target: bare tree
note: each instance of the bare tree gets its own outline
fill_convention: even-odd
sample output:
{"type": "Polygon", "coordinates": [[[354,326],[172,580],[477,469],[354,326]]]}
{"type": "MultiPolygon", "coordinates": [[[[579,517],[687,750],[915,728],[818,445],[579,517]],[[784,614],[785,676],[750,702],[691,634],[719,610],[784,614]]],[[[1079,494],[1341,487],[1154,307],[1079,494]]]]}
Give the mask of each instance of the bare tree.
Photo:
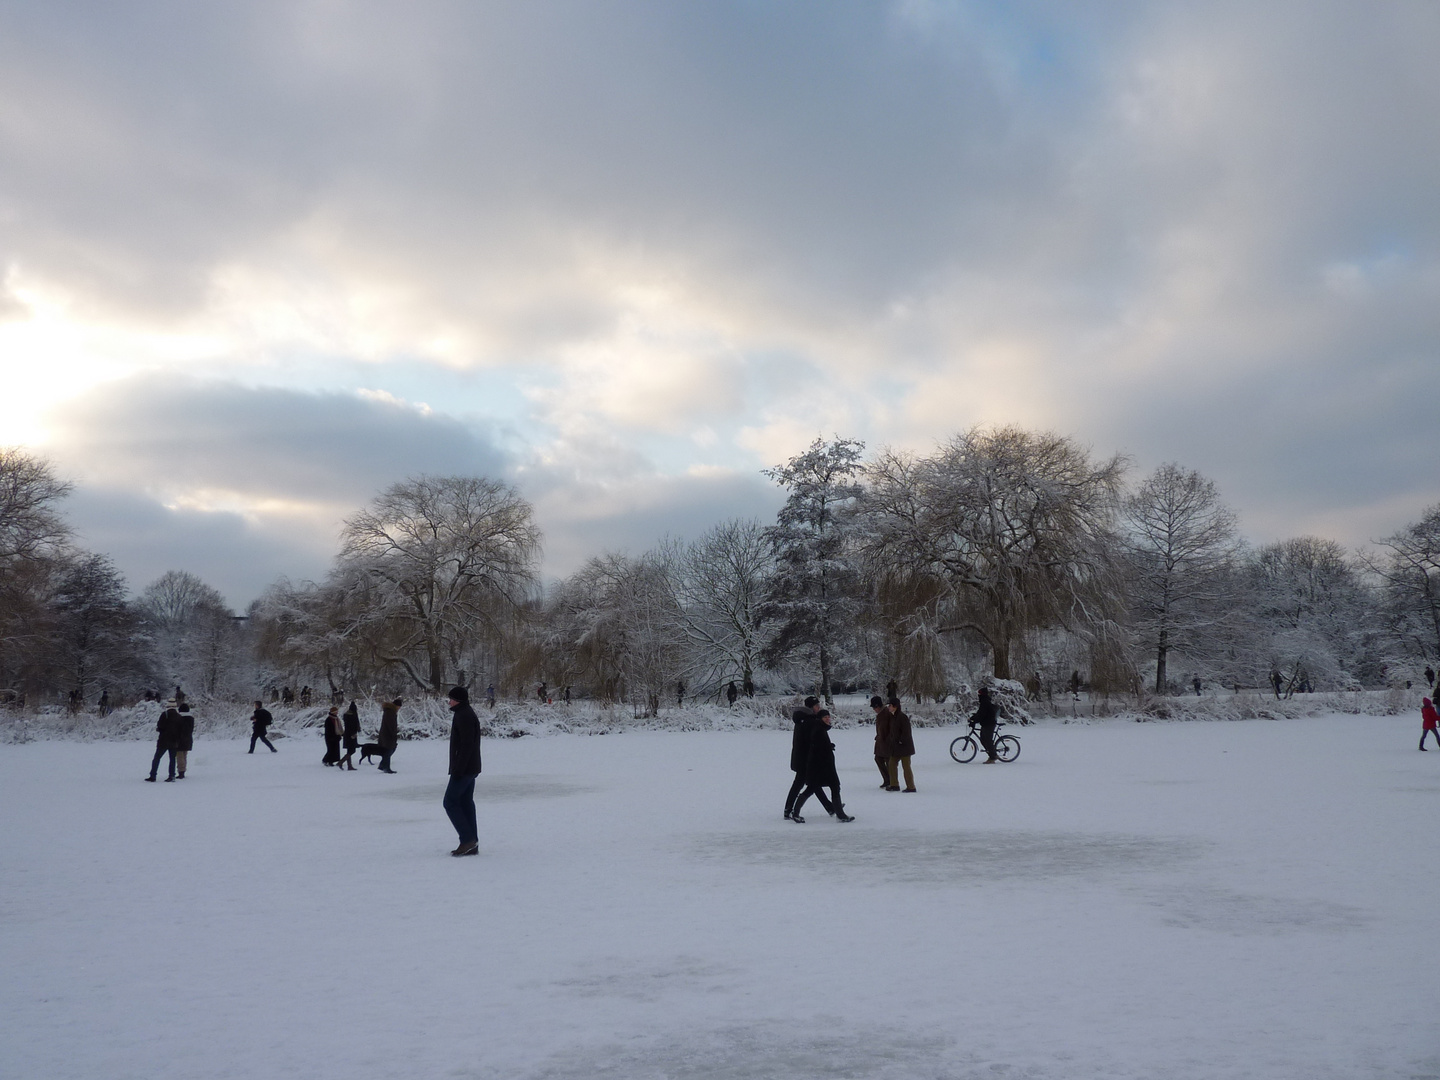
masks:
{"type": "Polygon", "coordinates": [[[76,690],[82,700],[88,700],[96,686],[130,694],[154,678],[150,638],[144,631],[140,615],[127,603],[125,580],[107,556],[85,552],[74,552],[64,559],[56,575],[55,587],[49,601],[54,617],[54,656],[57,676],[62,686],[76,690]]]}
{"type": "Polygon", "coordinates": [[[337,569],[368,590],[367,602],[346,632],[363,636],[383,662],[400,666],[417,686],[437,694],[445,688],[448,661],[464,652],[477,638],[505,633],[511,615],[528,601],[536,586],[535,564],[541,543],[530,504],[506,483],[477,477],[420,477],[396,484],[377,497],[369,508],[346,521],[337,569]]]}
{"type": "Polygon", "coordinates": [[[628,701],[654,716],[662,698],[685,668],[686,644],[680,607],[675,591],[674,547],[666,544],[637,558],[612,553],[594,558],[554,591],[547,617],[546,661],[584,684],[603,702],[628,701]]]}
{"type": "Polygon", "coordinates": [[[696,687],[718,688],[729,681],[739,682],[745,694],[753,696],[765,630],[760,615],[767,582],[775,564],[772,548],[759,521],[736,519],[719,524],[686,548],[677,560],[677,585],[682,627],[691,651],[690,671],[696,687]]]}
{"type": "Polygon", "coordinates": [[[1168,463],[1157,468],[1124,503],[1128,573],[1133,616],[1132,630],[1156,659],[1155,693],[1166,692],[1170,651],[1180,649],[1192,654],[1202,648],[1205,631],[1228,618],[1233,610],[1233,565],[1240,549],[1236,536],[1236,517],[1221,501],[1214,483],[1196,472],[1168,463]]]}
{"type": "Polygon", "coordinates": [[[862,489],[857,479],[862,470],[860,456],[864,443],[836,438],[828,444],[817,438],[805,452],[764,473],[789,492],[786,502],[765,534],[774,549],[775,567],[760,614],[775,623],[764,650],[765,663],[772,667],[794,657],[815,668],[819,695],[832,704],[832,681],[838,664],[847,660],[860,610],[859,581],[851,544],[850,515],[862,489]]]}
{"type": "Polygon", "coordinates": [[[155,641],[157,659],[165,678],[209,696],[216,695],[243,658],[237,648],[238,633],[234,614],[218,591],[190,572],[171,570],[147,586],[139,598],[138,607],[146,617],[155,641]]]}
{"type": "Polygon", "coordinates": [[[1407,654],[1427,662],[1440,661],[1440,503],[1426,511],[1420,520],[1379,541],[1383,555],[1365,558],[1366,565],[1383,583],[1389,634],[1407,654]]]}
{"type": "Polygon", "coordinates": [[[57,478],[48,463],[19,449],[0,449],[0,687],[9,699],[49,688],[48,651],[53,620],[48,601],[55,571],[69,533],[55,506],[70,490],[69,484],[57,478]]]}
{"type": "Polygon", "coordinates": [[[868,566],[874,580],[897,579],[896,586],[935,596],[929,615],[937,633],[971,632],[984,641],[991,650],[994,676],[1012,678],[1012,654],[1029,631],[1058,625],[1094,640],[1109,639],[1118,619],[1119,574],[1111,554],[1116,546],[1114,527],[1125,463],[1119,456],[1093,464],[1087,452],[1069,438],[1006,427],[994,430],[975,428],[956,436],[932,457],[920,459],[888,450],[867,470],[868,485],[862,505],[868,566]],[[904,579],[923,579],[937,587],[927,590],[919,580],[908,586],[904,579]]]}

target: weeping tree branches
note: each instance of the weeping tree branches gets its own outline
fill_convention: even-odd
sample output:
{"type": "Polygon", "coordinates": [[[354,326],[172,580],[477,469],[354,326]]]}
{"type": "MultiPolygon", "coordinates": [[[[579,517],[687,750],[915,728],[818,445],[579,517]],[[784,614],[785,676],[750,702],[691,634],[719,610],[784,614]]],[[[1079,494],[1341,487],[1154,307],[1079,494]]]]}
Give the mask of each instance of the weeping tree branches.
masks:
{"type": "Polygon", "coordinates": [[[866,565],[875,582],[927,597],[919,616],[938,633],[971,632],[990,647],[996,678],[1011,678],[1012,654],[1030,631],[1058,625],[1094,640],[1109,639],[1119,617],[1120,574],[1116,562],[1114,524],[1126,464],[1119,456],[1093,464],[1086,451],[1068,437],[1007,428],[964,431],[926,459],[886,450],[866,471],[867,486],[859,506],[866,565]]]}
{"type": "Polygon", "coordinates": [[[501,637],[512,624],[512,616],[533,597],[541,535],[532,520],[532,506],[507,484],[478,477],[420,477],[393,485],[345,524],[335,574],[347,589],[363,592],[364,599],[340,633],[362,639],[380,661],[400,667],[418,687],[440,694],[456,659],[478,640],[501,637]]]}

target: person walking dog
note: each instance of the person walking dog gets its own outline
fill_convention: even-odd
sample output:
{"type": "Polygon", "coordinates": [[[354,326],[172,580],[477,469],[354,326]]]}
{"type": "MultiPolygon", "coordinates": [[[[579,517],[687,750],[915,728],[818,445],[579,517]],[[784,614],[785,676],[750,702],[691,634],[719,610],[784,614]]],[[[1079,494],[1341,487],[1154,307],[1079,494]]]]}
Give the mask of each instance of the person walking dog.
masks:
{"type": "Polygon", "coordinates": [[[478,829],[474,796],[475,781],[482,770],[480,742],[481,736],[478,717],[469,703],[467,688],[457,685],[449,691],[449,707],[452,713],[450,744],[449,781],[443,801],[444,808],[458,835],[459,843],[450,855],[458,857],[478,854],[478,829]]]}
{"type": "Polygon", "coordinates": [[[379,770],[386,773],[393,773],[391,766],[391,758],[398,744],[398,710],[404,702],[398,697],[392,702],[382,701],[382,717],[377,742],[381,749],[381,759],[379,770]]]}

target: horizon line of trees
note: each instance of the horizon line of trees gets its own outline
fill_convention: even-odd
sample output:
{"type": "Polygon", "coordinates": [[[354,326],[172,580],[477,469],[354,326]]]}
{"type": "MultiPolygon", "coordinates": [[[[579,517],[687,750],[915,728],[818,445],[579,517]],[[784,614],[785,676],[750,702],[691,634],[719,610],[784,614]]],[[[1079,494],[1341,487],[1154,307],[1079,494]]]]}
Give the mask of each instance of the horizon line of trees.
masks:
{"type": "Polygon", "coordinates": [[[986,677],[1019,681],[1034,699],[1083,683],[1095,692],[1174,694],[1200,686],[1271,687],[1276,694],[1385,686],[1440,662],[1440,504],[1366,552],[1308,535],[1251,548],[1212,481],[1177,464],[1164,464],[1132,485],[1122,456],[1097,459],[1070,437],[1011,426],[960,431],[926,455],[884,449],[867,460],[862,442],[834,437],[765,472],[787,495],[773,523],[732,518],[691,541],[668,537],[645,553],[598,553],[567,578],[543,588],[538,567],[542,538],[530,505],[510,484],[479,476],[417,476],[393,485],[345,522],[332,570],[320,582],[278,580],[240,616],[214,589],[189,572],[169,571],[132,598],[110,558],[76,547],[57,507],[70,488],[44,460],[16,449],[0,450],[0,702],[121,702],[176,683],[202,698],[245,700],[312,682],[323,696],[411,692],[439,694],[456,682],[523,697],[541,685],[654,713],[672,695],[720,700],[729,693],[812,690],[828,700],[839,690],[886,686],[939,700],[986,677]]]}

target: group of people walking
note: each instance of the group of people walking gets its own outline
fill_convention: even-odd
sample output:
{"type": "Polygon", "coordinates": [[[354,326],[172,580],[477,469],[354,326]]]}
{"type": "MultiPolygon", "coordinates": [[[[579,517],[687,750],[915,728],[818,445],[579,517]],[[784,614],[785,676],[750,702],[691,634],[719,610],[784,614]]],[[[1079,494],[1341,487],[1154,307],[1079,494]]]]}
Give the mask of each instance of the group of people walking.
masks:
{"type": "Polygon", "coordinates": [[[795,777],[786,800],[784,818],[800,825],[806,822],[800,811],[813,794],[828,814],[847,824],[855,819],[844,810],[835,758],[835,748],[829,737],[832,718],[829,710],[820,707],[818,698],[806,697],[803,707],[792,713],[794,728],[792,738],[791,767],[795,777]]]}
{"type": "MultiPolygon", "coordinates": [[[[324,732],[326,751],[321,763],[328,767],[334,766],[341,771],[356,771],[353,759],[355,752],[360,749],[361,727],[357,703],[352,699],[342,718],[337,705],[331,705],[325,721],[324,732]]],[[[393,701],[381,701],[382,715],[376,742],[381,757],[379,771],[392,774],[396,771],[391,767],[391,759],[398,744],[398,711],[404,701],[398,697],[393,701]]]]}

